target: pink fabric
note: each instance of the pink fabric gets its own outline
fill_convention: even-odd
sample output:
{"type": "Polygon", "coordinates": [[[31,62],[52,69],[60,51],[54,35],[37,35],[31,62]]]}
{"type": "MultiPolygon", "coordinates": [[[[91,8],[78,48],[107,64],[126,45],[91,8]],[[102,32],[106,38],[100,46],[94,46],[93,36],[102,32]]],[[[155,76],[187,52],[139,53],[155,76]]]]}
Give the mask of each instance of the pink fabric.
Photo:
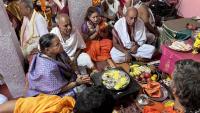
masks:
{"type": "Polygon", "coordinates": [[[178,15],[183,17],[188,18],[195,16],[200,16],[200,7],[199,9],[200,4],[200,0],[179,0],[179,4],[177,5],[178,9],[178,15]]]}
{"type": "Polygon", "coordinates": [[[163,45],[161,46],[162,50],[162,54],[159,67],[160,70],[167,73],[171,75],[173,73],[175,66],[176,61],[186,59],[192,59],[196,61],[200,62],[200,54],[194,55],[190,52],[178,52],[171,49],[166,46],[167,45],[163,45]]]}
{"type": "Polygon", "coordinates": [[[173,4],[177,4],[178,2],[178,0],[167,0],[168,3],[173,4]]]}
{"type": "Polygon", "coordinates": [[[122,7],[123,9],[125,2],[126,4],[126,0],[119,0],[121,8],[122,7]]]}

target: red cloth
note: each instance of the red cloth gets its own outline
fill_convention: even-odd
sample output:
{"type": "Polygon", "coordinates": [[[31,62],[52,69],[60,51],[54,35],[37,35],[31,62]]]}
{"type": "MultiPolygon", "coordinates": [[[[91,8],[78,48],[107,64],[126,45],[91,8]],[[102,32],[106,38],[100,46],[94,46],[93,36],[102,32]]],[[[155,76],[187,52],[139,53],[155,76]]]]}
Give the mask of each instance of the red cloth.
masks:
{"type": "Polygon", "coordinates": [[[159,98],[161,97],[160,84],[160,83],[152,81],[153,82],[150,82],[146,84],[142,84],[142,87],[146,92],[149,96],[159,98]]]}
{"type": "Polygon", "coordinates": [[[164,110],[164,105],[162,103],[156,102],[155,103],[149,106],[144,106],[143,111],[142,113],[162,113],[160,112],[164,110]]]}
{"type": "Polygon", "coordinates": [[[149,106],[144,106],[143,111],[142,113],[178,113],[172,108],[174,107],[166,107],[166,109],[162,103],[154,103],[153,105],[149,106]]]}
{"type": "Polygon", "coordinates": [[[200,62],[200,54],[194,55],[193,56],[192,51],[188,52],[178,52],[169,48],[165,45],[162,45],[161,47],[162,51],[162,55],[160,61],[159,69],[162,71],[167,73],[171,75],[173,73],[175,66],[176,61],[186,59],[192,59],[198,62],[200,62]]]}
{"type": "Polygon", "coordinates": [[[85,50],[90,56],[91,57],[93,61],[103,61],[108,59],[112,56],[110,56],[110,51],[112,47],[112,41],[109,39],[103,39],[99,41],[97,40],[92,40],[87,42],[86,45],[87,48],[85,50]]]}

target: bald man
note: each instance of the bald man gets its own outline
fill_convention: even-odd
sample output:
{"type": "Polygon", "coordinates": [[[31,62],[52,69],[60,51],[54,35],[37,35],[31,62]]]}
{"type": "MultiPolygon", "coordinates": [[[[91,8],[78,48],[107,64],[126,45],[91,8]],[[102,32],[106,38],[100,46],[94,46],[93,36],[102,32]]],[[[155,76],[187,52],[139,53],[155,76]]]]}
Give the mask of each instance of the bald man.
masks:
{"type": "Polygon", "coordinates": [[[119,19],[115,24],[112,32],[113,34],[113,47],[110,53],[113,60],[116,63],[131,62],[132,58],[135,57],[137,61],[138,60],[146,60],[151,59],[152,56],[155,50],[155,47],[151,45],[145,44],[147,39],[146,36],[145,27],[143,21],[138,18],[138,14],[137,9],[131,7],[127,9],[126,16],[119,19]]]}
{"type": "MultiPolygon", "coordinates": [[[[50,32],[55,34],[59,37],[61,44],[62,44],[65,51],[68,55],[73,62],[74,60],[74,64],[78,66],[84,67],[84,66],[91,69],[94,68],[94,65],[91,60],[90,56],[86,53],[82,52],[83,49],[86,48],[86,45],[82,37],[78,31],[74,28],[72,28],[71,22],[69,16],[66,14],[61,14],[57,16],[57,21],[58,27],[54,27],[50,32]]],[[[79,74],[79,71],[77,71],[77,74],[79,74]]]]}

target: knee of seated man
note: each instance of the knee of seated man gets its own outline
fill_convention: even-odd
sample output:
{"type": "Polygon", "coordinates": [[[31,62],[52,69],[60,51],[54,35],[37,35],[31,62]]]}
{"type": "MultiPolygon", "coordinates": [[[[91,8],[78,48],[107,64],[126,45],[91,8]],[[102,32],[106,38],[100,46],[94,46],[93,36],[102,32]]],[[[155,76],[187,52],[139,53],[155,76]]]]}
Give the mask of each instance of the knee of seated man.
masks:
{"type": "Polygon", "coordinates": [[[124,63],[125,61],[125,57],[118,57],[114,55],[111,55],[112,60],[116,63],[124,63]]]}
{"type": "Polygon", "coordinates": [[[94,65],[90,57],[87,53],[82,53],[78,56],[77,61],[78,65],[81,66],[87,66],[88,68],[92,68],[94,65]]]}
{"type": "Polygon", "coordinates": [[[2,104],[8,100],[7,97],[1,94],[0,95],[0,104],[2,104]]]}
{"type": "Polygon", "coordinates": [[[150,52],[155,51],[156,47],[155,49],[155,46],[148,44],[144,44],[145,48],[149,48],[147,49],[152,51],[150,52]]]}

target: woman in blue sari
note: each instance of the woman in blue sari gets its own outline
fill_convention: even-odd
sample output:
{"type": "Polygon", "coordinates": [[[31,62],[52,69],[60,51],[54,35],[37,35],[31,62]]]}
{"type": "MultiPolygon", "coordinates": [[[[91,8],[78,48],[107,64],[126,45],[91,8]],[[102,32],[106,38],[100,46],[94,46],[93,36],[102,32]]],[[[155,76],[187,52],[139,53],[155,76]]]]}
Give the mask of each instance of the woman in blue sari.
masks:
{"type": "Polygon", "coordinates": [[[81,76],[77,75],[76,74],[69,64],[70,59],[64,51],[59,39],[56,35],[52,34],[46,34],[41,37],[39,41],[40,53],[39,53],[35,56],[34,57],[29,68],[28,77],[28,87],[27,96],[35,96],[41,93],[50,94],[54,94],[62,96],[66,95],[75,96],[75,95],[77,91],[75,87],[76,87],[82,84],[90,84],[90,77],[86,75],[85,76],[81,76]]]}

